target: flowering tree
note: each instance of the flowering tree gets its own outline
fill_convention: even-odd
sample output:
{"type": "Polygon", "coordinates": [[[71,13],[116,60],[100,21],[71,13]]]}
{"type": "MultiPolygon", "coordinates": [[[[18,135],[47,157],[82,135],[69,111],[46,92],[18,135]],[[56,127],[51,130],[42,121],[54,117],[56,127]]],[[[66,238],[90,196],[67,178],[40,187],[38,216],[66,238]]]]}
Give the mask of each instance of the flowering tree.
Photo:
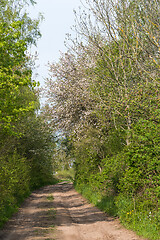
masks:
{"type": "Polygon", "coordinates": [[[158,191],[159,171],[157,165],[159,162],[158,132],[160,116],[159,105],[159,77],[160,25],[159,20],[160,10],[159,1],[155,0],[151,1],[139,0],[140,1],[128,0],[124,1],[100,0],[84,0],[84,9],[79,12],[75,12],[76,21],[75,30],[77,34],[77,39],[69,38],[70,42],[67,44],[68,50],[64,55],[63,53],[58,63],[50,64],[50,77],[46,81],[46,94],[48,101],[47,110],[50,122],[56,129],[66,132],[73,144],[72,149],[75,159],[76,177],[75,181],[81,187],[88,185],[91,186],[92,190],[103,189],[108,192],[109,196],[120,194],[120,200],[123,200],[121,194],[131,198],[132,206],[136,203],[140,209],[145,205],[147,210],[148,208],[158,209],[158,191]]]}
{"type": "MultiPolygon", "coordinates": [[[[126,143],[130,145],[130,135],[131,126],[142,114],[149,115],[148,108],[149,100],[148,96],[153,94],[158,86],[158,80],[159,69],[158,65],[159,57],[159,40],[159,26],[157,20],[159,7],[157,1],[152,2],[152,8],[146,1],[134,2],[136,1],[118,2],[99,0],[94,1],[88,0],[85,3],[89,10],[90,15],[84,12],[79,15],[76,12],[76,30],[80,42],[72,40],[72,44],[67,53],[62,56],[58,64],[50,64],[51,78],[47,81],[49,86],[47,94],[50,105],[51,116],[56,117],[56,126],[69,130],[74,129],[80,129],[80,126],[87,124],[92,119],[93,125],[100,121],[102,126],[111,126],[120,131],[126,132],[126,143]],[[93,25],[93,19],[97,21],[93,25]],[[84,43],[81,42],[84,38],[84,43]]],[[[158,97],[155,93],[155,99],[158,97]]]]}

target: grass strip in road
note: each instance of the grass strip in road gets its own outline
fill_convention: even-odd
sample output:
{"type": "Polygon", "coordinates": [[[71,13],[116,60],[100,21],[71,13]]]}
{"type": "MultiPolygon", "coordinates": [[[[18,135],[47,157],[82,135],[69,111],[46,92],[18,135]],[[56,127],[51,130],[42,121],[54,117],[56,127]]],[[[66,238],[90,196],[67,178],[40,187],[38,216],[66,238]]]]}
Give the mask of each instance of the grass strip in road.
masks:
{"type": "Polygon", "coordinates": [[[49,195],[48,197],[47,195],[47,200],[51,201],[55,200],[54,199],[53,195],[49,195]]]}

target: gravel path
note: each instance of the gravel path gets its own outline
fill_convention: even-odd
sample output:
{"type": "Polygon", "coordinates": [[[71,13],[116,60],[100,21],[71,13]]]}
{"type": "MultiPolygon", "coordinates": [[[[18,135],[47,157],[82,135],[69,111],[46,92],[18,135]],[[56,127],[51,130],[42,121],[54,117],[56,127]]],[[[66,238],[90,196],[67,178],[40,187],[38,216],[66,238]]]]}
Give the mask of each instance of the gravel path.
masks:
{"type": "Polygon", "coordinates": [[[79,194],[74,190],[71,183],[61,183],[59,184],[45,187],[32,193],[30,197],[26,200],[19,210],[0,232],[0,240],[74,240],[144,240],[131,231],[127,230],[120,225],[118,220],[112,219],[95,207],[90,204],[79,194]]]}

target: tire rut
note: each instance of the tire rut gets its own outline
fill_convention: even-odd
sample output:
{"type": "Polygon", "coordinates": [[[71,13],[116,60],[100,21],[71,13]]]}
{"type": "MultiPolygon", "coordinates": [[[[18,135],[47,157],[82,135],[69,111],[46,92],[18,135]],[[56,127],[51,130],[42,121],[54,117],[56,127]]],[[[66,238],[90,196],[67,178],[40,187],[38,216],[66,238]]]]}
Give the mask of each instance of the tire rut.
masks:
{"type": "Polygon", "coordinates": [[[28,199],[26,199],[19,210],[5,226],[3,230],[0,231],[0,239],[3,240],[72,240],[144,240],[131,231],[127,230],[120,225],[118,220],[111,218],[89,203],[79,194],[74,190],[72,184],[64,182],[59,184],[44,187],[39,190],[34,191],[28,199]],[[49,196],[52,196],[51,200],[49,200],[49,196]]]}

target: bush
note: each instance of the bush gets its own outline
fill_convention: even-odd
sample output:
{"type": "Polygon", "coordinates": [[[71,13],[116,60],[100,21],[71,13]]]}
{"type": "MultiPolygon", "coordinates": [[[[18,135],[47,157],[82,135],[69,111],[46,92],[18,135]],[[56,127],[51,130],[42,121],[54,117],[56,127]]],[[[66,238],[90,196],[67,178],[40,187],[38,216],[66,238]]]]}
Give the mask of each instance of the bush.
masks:
{"type": "Polygon", "coordinates": [[[9,218],[19,205],[30,192],[29,186],[30,178],[29,169],[26,163],[26,159],[21,157],[15,152],[14,151],[13,155],[6,156],[0,158],[0,193],[1,191],[0,198],[0,227],[2,226],[5,221],[9,218]]]}
{"type": "Polygon", "coordinates": [[[160,162],[160,146],[159,133],[160,125],[152,122],[148,121],[141,120],[133,129],[134,133],[133,139],[133,143],[124,151],[124,155],[126,160],[126,167],[122,177],[121,176],[120,181],[119,188],[121,193],[124,193],[124,195],[132,196],[138,198],[139,204],[140,205],[149,210],[156,209],[158,212],[158,200],[160,197],[160,188],[159,184],[160,180],[160,168],[159,170],[160,162]]]}
{"type": "Polygon", "coordinates": [[[159,184],[160,182],[160,145],[159,132],[160,126],[159,122],[152,119],[145,120],[141,119],[133,126],[132,133],[131,143],[129,146],[125,146],[119,153],[113,154],[100,161],[94,155],[94,158],[90,156],[86,152],[86,158],[78,159],[75,165],[76,172],[75,183],[75,188],[87,198],[91,202],[107,213],[114,216],[119,216],[122,223],[129,228],[134,229],[139,234],[153,240],[159,239],[159,230],[160,214],[159,210],[160,188],[159,184]],[[97,162],[100,162],[101,171],[97,166],[97,162]]]}

